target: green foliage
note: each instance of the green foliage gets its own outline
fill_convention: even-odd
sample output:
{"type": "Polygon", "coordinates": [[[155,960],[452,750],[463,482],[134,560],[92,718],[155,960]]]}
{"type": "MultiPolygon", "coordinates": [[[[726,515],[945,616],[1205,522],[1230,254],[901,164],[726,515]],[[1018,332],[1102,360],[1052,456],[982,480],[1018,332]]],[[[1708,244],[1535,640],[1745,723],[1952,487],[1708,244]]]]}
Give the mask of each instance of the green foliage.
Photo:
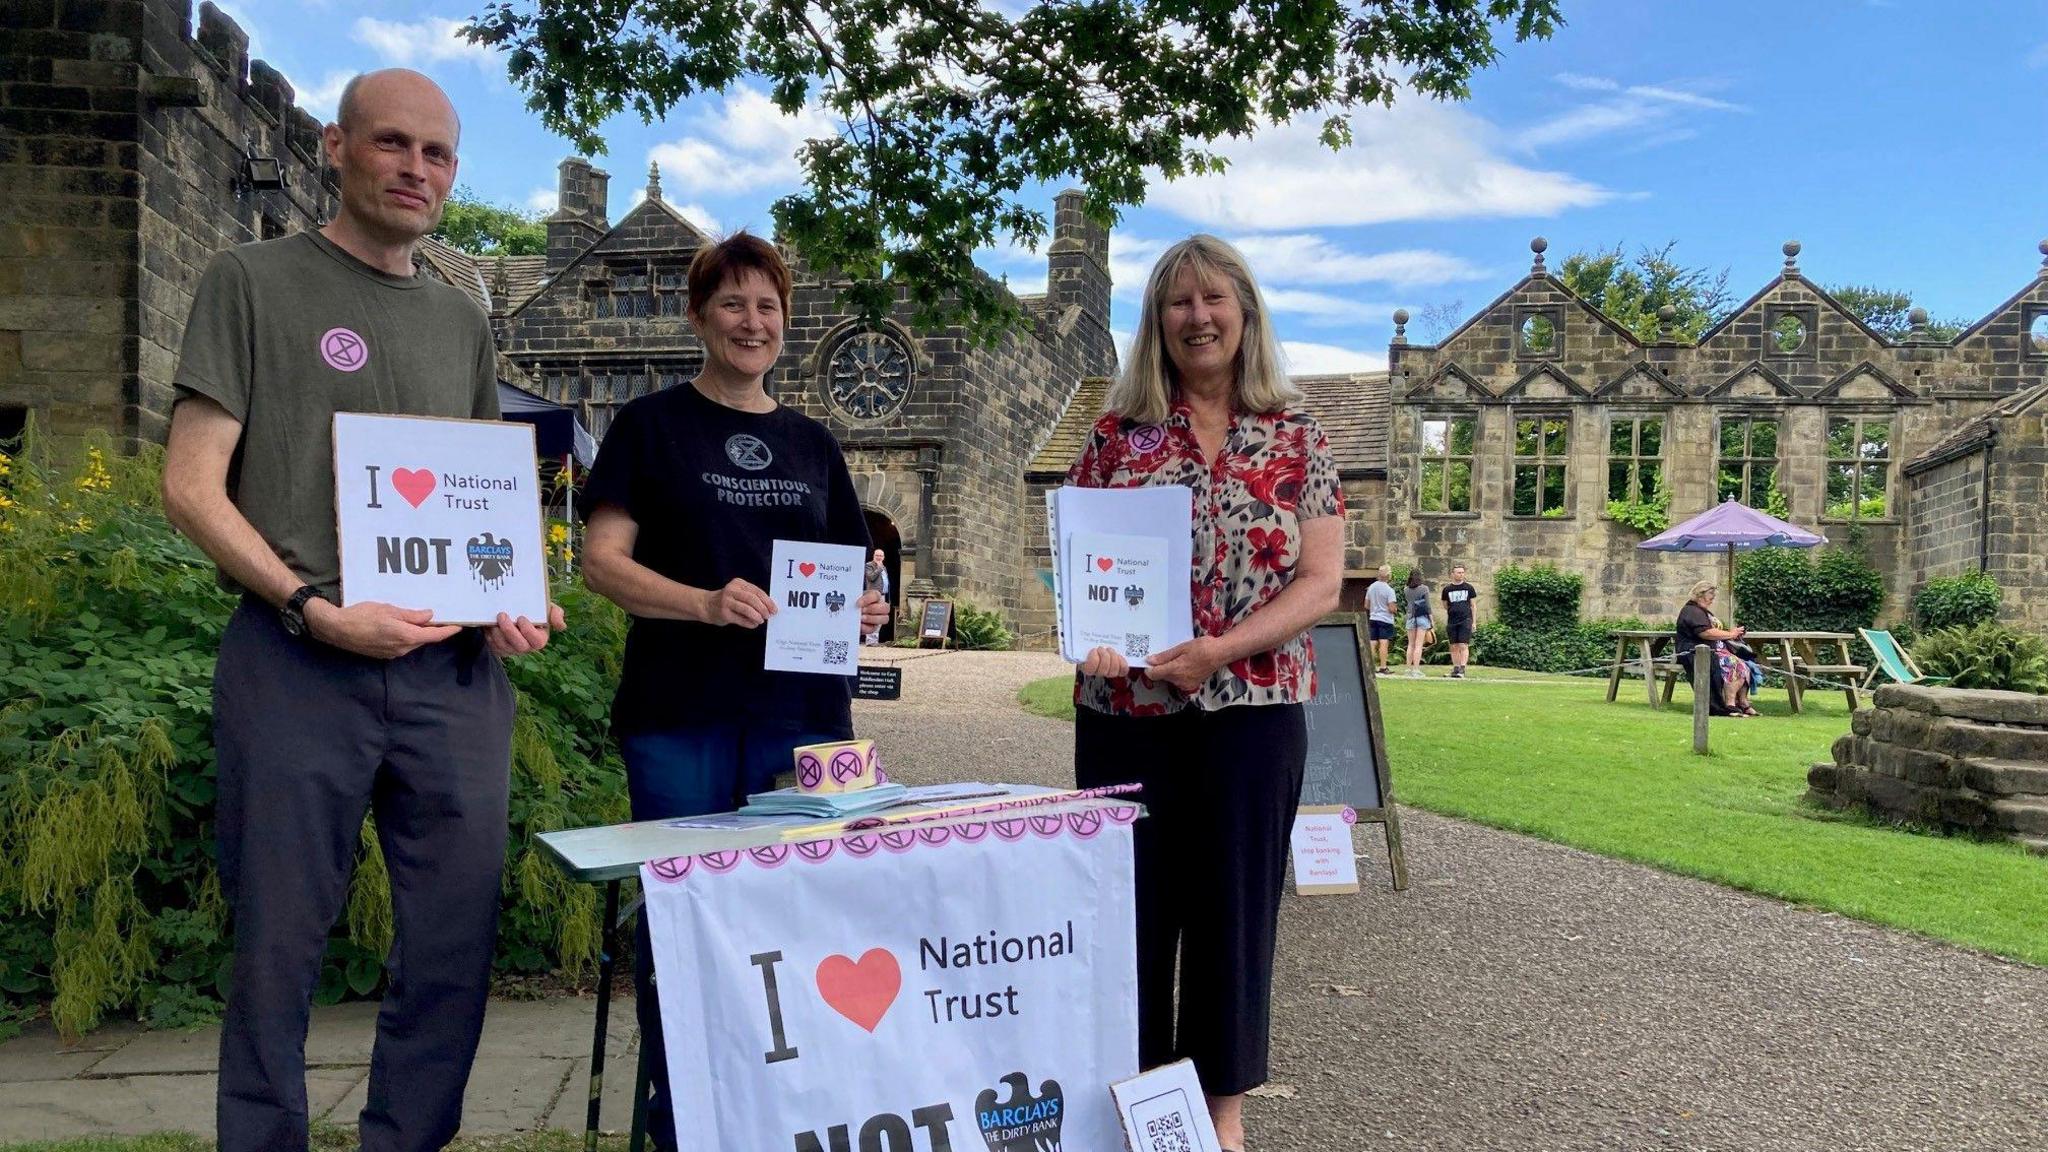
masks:
{"type": "Polygon", "coordinates": [[[1654,536],[1670,527],[1670,495],[1660,472],[1655,479],[1650,496],[1646,499],[1631,498],[1610,500],[1606,507],[1608,517],[1633,529],[1645,537],[1654,536]]]}
{"type": "MultiPolygon", "coordinates": [[[[1862,285],[1841,284],[1826,287],[1826,291],[1875,332],[1893,341],[1901,341],[1911,334],[1910,314],[1913,304],[1911,294],[1862,285]]],[[[1969,326],[1967,320],[1955,319],[1929,322],[1928,337],[1942,341],[1951,340],[1969,326]]]]}
{"type": "MultiPolygon", "coordinates": [[[[211,681],[218,639],[236,600],[216,586],[212,565],[164,521],[158,500],[160,451],[121,458],[99,444],[53,446],[32,431],[16,456],[0,456],[0,694],[9,702],[0,709],[0,1021],[44,1003],[60,1030],[81,1033],[115,1010],[133,1012],[154,1025],[177,1026],[212,1018],[227,990],[228,918],[213,860],[214,757],[211,739],[211,681]]],[[[615,609],[574,584],[557,589],[573,626],[543,652],[508,662],[520,701],[512,767],[511,828],[498,961],[500,967],[584,969],[594,960],[599,915],[593,890],[561,880],[535,849],[536,832],[625,819],[623,767],[603,735],[625,621],[615,609]]],[[[319,981],[321,1000],[376,992],[390,935],[389,887],[378,852],[369,851],[358,868],[319,981]]]]}
{"type": "Polygon", "coordinates": [[[544,255],[546,251],[546,229],[539,214],[491,204],[465,186],[456,189],[445,202],[441,223],[432,235],[456,248],[480,256],[515,255],[544,255]]]}
{"type": "Polygon", "coordinates": [[[953,646],[963,650],[1007,651],[1014,647],[1015,635],[1007,628],[999,611],[980,609],[964,600],[955,604],[953,619],[953,646]]]}
{"type": "Polygon", "coordinates": [[[1882,495],[1863,497],[1860,501],[1840,500],[1828,503],[1824,512],[1825,518],[1836,520],[1869,519],[1883,519],[1887,514],[1886,501],[1882,495]]]}
{"type": "Polygon", "coordinates": [[[1859,547],[1852,545],[1821,548],[1817,558],[1809,557],[1807,550],[1764,547],[1739,557],[1734,585],[1739,623],[1760,631],[1805,630],[1848,632],[1873,625],[1884,598],[1883,580],[1859,547]]]}
{"type": "Polygon", "coordinates": [[[1995,620],[2001,604],[2001,590],[1995,578],[1985,572],[1972,572],[1961,575],[1931,579],[1916,593],[1913,603],[1915,624],[1923,631],[1973,626],[1995,620]]]}
{"type": "Polygon", "coordinates": [[[1727,287],[1728,271],[1685,266],[1673,258],[1676,240],[1658,248],[1643,247],[1632,260],[1624,256],[1622,246],[1572,253],[1557,270],[1558,277],[1586,302],[1645,342],[1658,340],[1662,331],[1659,311],[1668,305],[1676,309],[1674,335],[1691,341],[1728,313],[1734,301],[1727,287]]]}
{"type": "Polygon", "coordinates": [[[1914,660],[1927,675],[1949,677],[1949,687],[2009,690],[2048,695],[2048,644],[2039,636],[1997,623],[1985,622],[1971,626],[1939,629],[1920,637],[1910,649],[1914,660]]]}
{"type": "Polygon", "coordinates": [[[1509,566],[1499,571],[1494,580],[1497,610],[1496,620],[1518,632],[1541,633],[1563,629],[1577,624],[1584,578],[1577,574],[1563,571],[1548,563],[1528,568],[1509,566]]]}
{"type": "Polygon", "coordinates": [[[1472,660],[1480,665],[1544,672],[1575,671],[1608,666],[1613,656],[1615,630],[1639,630],[1649,626],[1636,618],[1612,618],[1546,627],[1520,627],[1498,620],[1479,625],[1473,631],[1472,660]]]}
{"type": "Polygon", "coordinates": [[[1323,142],[1334,147],[1350,141],[1349,112],[1402,96],[1464,98],[1470,75],[1496,61],[1498,27],[1520,40],[1548,37],[1561,20],[1558,0],[1435,0],[1429,4],[1233,5],[1174,0],[1138,4],[988,3],[905,5],[839,0],[793,5],[772,0],[619,0],[602,4],[507,0],[487,6],[467,31],[471,40],[505,50],[510,74],[546,126],[588,152],[603,151],[603,122],[627,110],[652,123],[697,94],[757,82],[784,113],[820,108],[836,130],[800,149],[806,187],[774,204],[775,232],[813,265],[845,276],[847,304],[870,323],[890,313],[901,287],[920,325],[959,319],[991,343],[1023,322],[1016,299],[974,265],[973,253],[1007,239],[1034,249],[1047,237],[1046,216],[1023,199],[1047,185],[1079,181],[1096,220],[1113,224],[1120,208],[1143,202],[1150,181],[1214,172],[1226,165],[1213,143],[1307,116],[1321,118],[1323,142]]]}

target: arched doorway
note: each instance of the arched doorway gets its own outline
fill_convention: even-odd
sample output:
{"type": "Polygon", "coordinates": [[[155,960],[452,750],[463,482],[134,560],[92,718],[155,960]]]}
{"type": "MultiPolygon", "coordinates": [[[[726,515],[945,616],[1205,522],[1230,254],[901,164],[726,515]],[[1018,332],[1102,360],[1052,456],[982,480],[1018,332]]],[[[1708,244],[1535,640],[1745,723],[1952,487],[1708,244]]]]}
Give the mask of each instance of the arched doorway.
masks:
{"type": "Polygon", "coordinates": [[[887,577],[887,596],[890,607],[890,618],[881,631],[881,640],[886,644],[895,638],[895,621],[900,616],[903,599],[901,572],[901,556],[902,542],[900,532],[888,516],[869,507],[864,513],[872,548],[882,549],[887,577]]]}

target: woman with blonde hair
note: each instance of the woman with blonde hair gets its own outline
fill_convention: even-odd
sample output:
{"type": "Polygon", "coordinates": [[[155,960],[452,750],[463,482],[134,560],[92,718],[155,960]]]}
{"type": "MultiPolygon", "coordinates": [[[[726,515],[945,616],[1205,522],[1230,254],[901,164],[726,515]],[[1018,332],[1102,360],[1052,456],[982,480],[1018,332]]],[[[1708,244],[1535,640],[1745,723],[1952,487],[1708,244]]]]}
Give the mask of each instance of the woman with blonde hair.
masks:
{"type": "Polygon", "coordinates": [[[1242,1096],[1267,1079],[1272,968],[1289,831],[1302,784],[1307,739],[1302,705],[1315,694],[1315,669],[1308,628],[1337,606],[1342,570],[1343,498],[1328,441],[1286,377],[1262,296],[1242,256],[1220,239],[1198,234],[1167,249],[1149,276],[1130,359],[1068,480],[1090,487],[1186,486],[1192,493],[1194,639],[1150,655],[1148,668],[1134,671],[1114,648],[1095,648],[1077,671],[1076,770],[1079,786],[1139,783],[1150,814],[1135,834],[1140,1062],[1151,1067],[1185,1057],[1194,1062],[1224,1149],[1243,1149],[1242,1096]]]}

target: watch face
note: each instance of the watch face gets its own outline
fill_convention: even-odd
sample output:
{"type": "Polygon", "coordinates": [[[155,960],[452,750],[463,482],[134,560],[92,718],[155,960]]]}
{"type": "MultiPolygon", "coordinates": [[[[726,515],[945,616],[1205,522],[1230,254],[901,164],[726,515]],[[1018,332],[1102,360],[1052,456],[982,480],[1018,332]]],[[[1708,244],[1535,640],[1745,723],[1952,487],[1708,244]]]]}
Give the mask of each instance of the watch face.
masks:
{"type": "Polygon", "coordinates": [[[303,636],[305,631],[305,624],[303,615],[300,609],[293,607],[288,607],[280,610],[280,614],[283,626],[287,633],[295,637],[303,636]]]}

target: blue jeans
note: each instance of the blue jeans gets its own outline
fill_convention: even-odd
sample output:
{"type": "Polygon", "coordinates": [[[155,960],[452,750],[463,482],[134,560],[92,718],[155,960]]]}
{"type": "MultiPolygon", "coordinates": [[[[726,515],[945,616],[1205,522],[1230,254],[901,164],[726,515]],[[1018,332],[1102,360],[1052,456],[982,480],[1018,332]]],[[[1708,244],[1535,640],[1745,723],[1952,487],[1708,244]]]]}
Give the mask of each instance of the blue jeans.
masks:
{"type": "MultiPolygon", "coordinates": [[[[676,818],[737,810],[748,794],[771,790],[776,775],[793,770],[793,748],[842,738],[834,735],[738,724],[718,724],[630,734],[620,739],[626,765],[632,817],[635,821],[676,818]]],[[[647,1133],[656,1149],[676,1148],[675,1127],[648,931],[644,914],[636,930],[635,978],[637,993],[636,1009],[645,1057],[649,1062],[651,1089],[647,1110],[647,1133]]]]}

